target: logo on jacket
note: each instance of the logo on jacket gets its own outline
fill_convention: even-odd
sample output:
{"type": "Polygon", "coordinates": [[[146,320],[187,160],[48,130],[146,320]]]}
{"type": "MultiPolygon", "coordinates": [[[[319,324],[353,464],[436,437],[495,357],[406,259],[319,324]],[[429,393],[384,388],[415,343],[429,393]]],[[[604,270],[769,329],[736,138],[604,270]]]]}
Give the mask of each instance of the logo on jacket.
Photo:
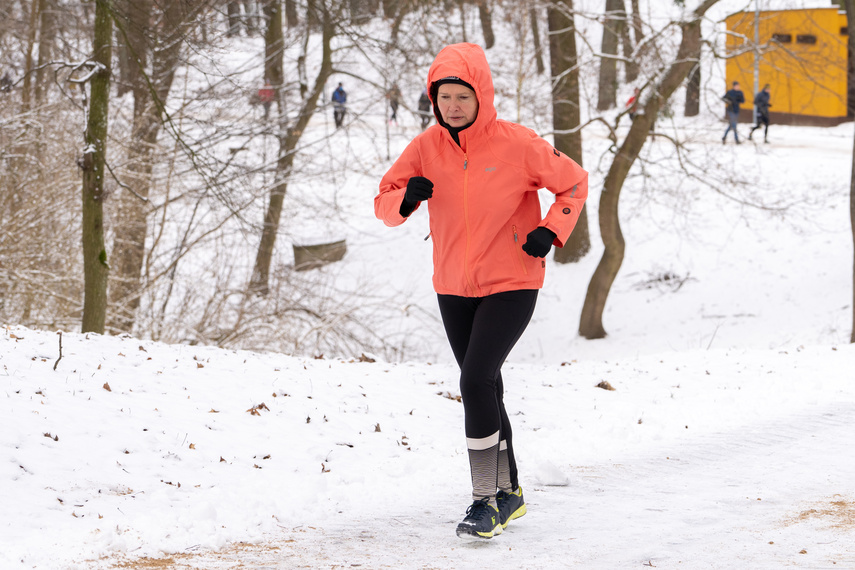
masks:
{"type": "Polygon", "coordinates": [[[561,156],[559,152],[555,149],[553,149],[553,153],[556,154],[554,155],[560,157],[561,156]]]}
{"type": "Polygon", "coordinates": [[[485,170],[485,172],[492,172],[496,171],[496,167],[486,167],[485,170]]]}

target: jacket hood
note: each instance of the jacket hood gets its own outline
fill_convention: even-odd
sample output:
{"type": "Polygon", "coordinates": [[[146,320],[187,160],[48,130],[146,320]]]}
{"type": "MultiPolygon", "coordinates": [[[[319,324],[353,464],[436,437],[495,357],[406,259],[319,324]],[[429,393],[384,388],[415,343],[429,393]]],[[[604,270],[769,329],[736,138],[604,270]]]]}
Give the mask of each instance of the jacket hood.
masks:
{"type": "MultiPolygon", "coordinates": [[[[473,124],[468,128],[466,132],[481,131],[487,129],[496,122],[497,114],[494,105],[494,90],[491,72],[483,49],[479,45],[468,43],[460,43],[446,46],[439,52],[429,70],[427,83],[428,93],[432,94],[431,86],[435,82],[448,77],[456,77],[472,86],[479,104],[478,114],[473,124]]],[[[441,118],[436,101],[432,101],[435,115],[441,125],[441,118]]]]}

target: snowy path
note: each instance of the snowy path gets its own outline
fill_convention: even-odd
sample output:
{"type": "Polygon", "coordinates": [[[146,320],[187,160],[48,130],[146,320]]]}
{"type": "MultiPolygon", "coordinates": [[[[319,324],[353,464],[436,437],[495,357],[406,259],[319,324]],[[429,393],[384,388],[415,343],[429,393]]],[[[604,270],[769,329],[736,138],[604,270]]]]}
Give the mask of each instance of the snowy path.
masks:
{"type": "Polygon", "coordinates": [[[623,457],[622,461],[574,467],[568,487],[533,487],[525,489],[530,514],[512,524],[503,536],[471,545],[453,536],[460,506],[440,496],[425,511],[426,496],[392,506],[378,505],[374,513],[341,513],[339,522],[325,523],[324,528],[302,527],[272,538],[268,544],[175,560],[176,567],[211,568],[428,568],[445,569],[487,567],[533,569],[574,568],[712,568],[716,569],[855,568],[855,463],[851,443],[855,438],[855,407],[849,402],[812,408],[758,425],[749,433],[722,432],[698,437],[665,449],[623,457]]]}

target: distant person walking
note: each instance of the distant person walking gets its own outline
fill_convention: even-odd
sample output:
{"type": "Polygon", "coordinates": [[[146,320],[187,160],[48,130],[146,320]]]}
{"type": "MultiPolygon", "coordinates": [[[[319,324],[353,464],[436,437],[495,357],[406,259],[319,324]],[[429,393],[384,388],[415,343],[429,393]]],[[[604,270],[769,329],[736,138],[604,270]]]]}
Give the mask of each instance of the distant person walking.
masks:
{"type": "Polygon", "coordinates": [[[9,92],[13,86],[13,82],[7,70],[0,79],[0,91],[5,92],[9,92]]]}
{"type": "Polygon", "coordinates": [[[391,114],[389,119],[389,123],[392,124],[393,122],[397,125],[398,124],[397,117],[397,112],[400,103],[401,93],[396,83],[392,87],[387,94],[389,101],[391,110],[391,114]]]}
{"type": "Polygon", "coordinates": [[[343,88],[342,82],[340,82],[332,95],[332,100],[333,104],[335,125],[337,129],[342,126],[346,110],[347,93],[343,88]]]}
{"type": "Polygon", "coordinates": [[[274,91],[269,81],[266,81],[263,87],[259,89],[258,94],[259,99],[263,106],[264,112],[264,121],[268,119],[270,107],[274,99],[274,91]]]}
{"type": "Polygon", "coordinates": [[[738,81],[734,81],[730,90],[721,98],[726,104],[726,114],[728,121],[728,127],[722,138],[722,144],[726,143],[727,134],[732,130],[736,144],[740,144],[737,129],[738,118],[740,110],[740,104],[745,103],[744,95],[741,89],[738,81]]]}
{"type": "Polygon", "coordinates": [[[763,88],[754,98],[754,104],[756,112],[756,123],[751,129],[749,133],[748,140],[752,140],[753,132],[763,124],[764,126],[764,143],[768,143],[769,113],[769,107],[771,107],[770,98],[770,85],[766,84],[763,88]]]}
{"type": "Polygon", "coordinates": [[[418,111],[421,118],[421,129],[423,130],[430,124],[432,115],[431,110],[431,101],[428,94],[427,89],[424,88],[418,102],[418,111]]]}

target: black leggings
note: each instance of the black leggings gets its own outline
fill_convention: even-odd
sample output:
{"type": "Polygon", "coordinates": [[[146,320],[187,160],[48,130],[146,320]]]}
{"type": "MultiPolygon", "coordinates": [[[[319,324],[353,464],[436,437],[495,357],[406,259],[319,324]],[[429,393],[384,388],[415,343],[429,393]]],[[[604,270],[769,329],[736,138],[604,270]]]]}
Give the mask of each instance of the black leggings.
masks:
{"type": "Polygon", "coordinates": [[[461,370],[460,387],[465,417],[465,433],[470,446],[470,463],[473,479],[473,495],[477,498],[494,495],[497,487],[509,491],[517,487],[517,473],[512,446],[512,430],[503,402],[503,388],[501,366],[529,323],[535,307],[538,290],[516,290],[475,298],[438,294],[439,308],[450,345],[461,370]],[[471,442],[475,440],[485,441],[499,434],[494,446],[492,440],[474,449],[471,442]]]}

